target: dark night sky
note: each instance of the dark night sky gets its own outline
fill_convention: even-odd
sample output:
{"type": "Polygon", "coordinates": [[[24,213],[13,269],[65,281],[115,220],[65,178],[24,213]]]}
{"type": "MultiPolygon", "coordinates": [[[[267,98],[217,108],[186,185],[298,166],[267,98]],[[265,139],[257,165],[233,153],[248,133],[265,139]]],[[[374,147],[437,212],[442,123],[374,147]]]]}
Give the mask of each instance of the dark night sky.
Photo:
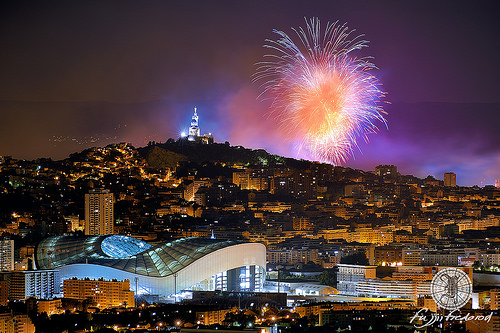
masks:
{"type": "Polygon", "coordinates": [[[467,186],[492,184],[500,175],[500,96],[498,83],[500,50],[498,12],[495,1],[259,1],[163,1],[14,1],[0,8],[0,154],[29,159],[40,157],[64,158],[87,147],[123,140],[142,147],[150,140],[163,141],[187,129],[194,106],[198,107],[202,132],[213,132],[216,141],[254,148],[264,148],[273,153],[297,158],[296,143],[286,141],[278,130],[275,120],[267,116],[267,104],[258,100],[259,86],[251,82],[251,76],[266,51],[262,46],[266,38],[276,39],[273,28],[292,33],[290,28],[304,25],[304,17],[319,17],[324,24],[329,21],[345,22],[371,42],[362,53],[374,57],[373,62],[380,68],[376,73],[387,93],[388,128],[381,126],[379,134],[369,136],[370,143],[360,143],[360,149],[345,166],[369,170],[380,164],[396,164],[401,173],[424,177],[430,174],[441,180],[445,171],[457,172],[457,184],[467,186]],[[99,141],[90,142],[91,136],[99,141]]]}

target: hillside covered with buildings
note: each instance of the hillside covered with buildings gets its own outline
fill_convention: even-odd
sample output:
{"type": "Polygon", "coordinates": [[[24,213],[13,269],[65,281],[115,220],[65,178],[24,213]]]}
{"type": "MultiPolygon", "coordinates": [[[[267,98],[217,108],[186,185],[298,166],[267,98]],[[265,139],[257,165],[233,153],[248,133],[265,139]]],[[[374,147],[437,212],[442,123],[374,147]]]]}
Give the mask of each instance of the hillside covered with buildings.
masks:
{"type": "MultiPolygon", "coordinates": [[[[395,308],[410,312],[422,306],[437,310],[429,292],[432,277],[443,267],[458,267],[468,275],[475,288],[475,295],[468,306],[475,311],[497,310],[496,292],[497,278],[486,271],[495,271],[500,264],[500,189],[495,187],[459,187],[453,173],[443,174],[443,180],[402,175],[394,165],[379,165],[371,172],[272,155],[264,151],[201,140],[182,138],[139,148],[123,143],[85,150],[58,161],[43,159],[28,161],[0,156],[0,213],[2,289],[0,304],[8,307],[11,302],[37,297],[40,301],[59,299],[54,309],[68,308],[66,299],[71,289],[75,299],[95,301],[75,308],[131,307],[141,303],[181,302],[180,290],[255,293],[287,293],[288,300],[265,301],[279,307],[291,307],[321,300],[333,302],[329,305],[301,307],[297,318],[311,316],[310,324],[333,325],[336,314],[333,296],[351,298],[359,303],[351,311],[366,311],[366,303],[378,299],[374,306],[379,312],[395,308]],[[103,288],[118,288],[124,299],[96,301],[98,296],[78,294],[79,281],[97,281],[115,268],[124,272],[102,281],[103,288]],[[206,258],[217,251],[226,251],[230,259],[221,274],[200,275],[197,287],[181,274],[197,265],[215,266],[206,258]],[[31,276],[50,280],[46,294],[29,290],[31,276]],[[89,265],[104,265],[90,276],[88,271],[82,275],[68,266],[89,265]],[[171,285],[159,289],[153,286],[155,277],[169,279],[171,285]],[[242,249],[255,243],[250,254],[259,253],[256,259],[242,249]],[[114,280],[122,284],[112,287],[103,282],[114,280]],[[391,299],[402,302],[395,306],[391,299]]],[[[224,319],[206,320],[207,325],[220,324],[224,319]]],[[[208,304],[206,296],[199,295],[203,300],[200,304],[208,304]]]]}

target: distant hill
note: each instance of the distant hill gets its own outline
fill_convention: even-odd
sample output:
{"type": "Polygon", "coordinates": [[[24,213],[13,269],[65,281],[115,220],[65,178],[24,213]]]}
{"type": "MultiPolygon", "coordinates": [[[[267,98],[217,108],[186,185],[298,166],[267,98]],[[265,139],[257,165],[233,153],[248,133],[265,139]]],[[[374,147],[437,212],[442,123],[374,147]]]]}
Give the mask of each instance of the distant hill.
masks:
{"type": "MultiPolygon", "coordinates": [[[[238,146],[230,146],[227,142],[223,144],[207,144],[191,142],[184,139],[175,140],[170,139],[165,143],[150,143],[148,146],[136,149],[140,156],[146,159],[149,167],[154,168],[175,168],[179,162],[191,162],[200,165],[204,165],[209,168],[208,164],[227,164],[231,167],[232,165],[237,164],[244,166],[257,167],[264,166],[268,167],[283,166],[296,169],[305,170],[309,169],[314,162],[310,161],[293,159],[271,154],[262,149],[254,150],[238,146]]],[[[336,166],[333,171],[340,178],[350,178],[363,177],[364,179],[375,177],[372,173],[346,167],[342,167],[336,166]]]]}
{"type": "MultiPolygon", "coordinates": [[[[170,139],[165,143],[154,143],[142,148],[138,148],[140,155],[145,158],[151,167],[164,167],[168,165],[171,167],[179,161],[188,161],[199,163],[208,162],[237,163],[245,165],[272,165],[283,164],[286,162],[293,163],[294,159],[289,159],[270,154],[262,149],[256,150],[248,149],[241,146],[230,146],[229,143],[220,144],[216,143],[211,144],[207,144],[192,142],[182,139],[176,140],[170,139]]],[[[300,163],[299,160],[294,163],[300,163]]]]}

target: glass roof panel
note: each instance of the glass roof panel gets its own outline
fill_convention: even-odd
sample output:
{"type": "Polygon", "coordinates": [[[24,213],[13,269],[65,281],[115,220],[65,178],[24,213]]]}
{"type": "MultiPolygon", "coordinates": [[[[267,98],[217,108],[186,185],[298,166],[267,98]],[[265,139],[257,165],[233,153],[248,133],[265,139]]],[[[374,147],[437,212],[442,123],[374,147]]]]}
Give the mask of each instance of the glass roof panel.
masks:
{"type": "Polygon", "coordinates": [[[101,248],[103,252],[107,255],[111,257],[118,258],[123,258],[132,256],[147,250],[153,246],[141,240],[134,238],[126,236],[120,235],[113,235],[104,239],[101,243],[101,248]]]}

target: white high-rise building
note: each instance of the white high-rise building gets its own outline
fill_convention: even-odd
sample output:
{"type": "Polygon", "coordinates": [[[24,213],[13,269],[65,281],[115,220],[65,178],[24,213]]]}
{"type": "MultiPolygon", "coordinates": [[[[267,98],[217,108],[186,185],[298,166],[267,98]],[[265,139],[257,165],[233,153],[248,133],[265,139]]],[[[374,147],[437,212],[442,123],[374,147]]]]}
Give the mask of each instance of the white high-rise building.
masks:
{"type": "Polygon", "coordinates": [[[17,271],[10,274],[10,300],[24,300],[29,297],[35,297],[39,299],[51,299],[60,292],[60,274],[58,269],[46,269],[42,270],[26,271],[17,271]]]}
{"type": "Polygon", "coordinates": [[[0,271],[12,271],[15,269],[14,258],[14,240],[0,240],[0,271]]]}
{"type": "Polygon", "coordinates": [[[114,195],[107,190],[100,190],[93,190],[89,193],[85,195],[85,235],[98,235],[113,234],[114,230],[114,195]]]}

